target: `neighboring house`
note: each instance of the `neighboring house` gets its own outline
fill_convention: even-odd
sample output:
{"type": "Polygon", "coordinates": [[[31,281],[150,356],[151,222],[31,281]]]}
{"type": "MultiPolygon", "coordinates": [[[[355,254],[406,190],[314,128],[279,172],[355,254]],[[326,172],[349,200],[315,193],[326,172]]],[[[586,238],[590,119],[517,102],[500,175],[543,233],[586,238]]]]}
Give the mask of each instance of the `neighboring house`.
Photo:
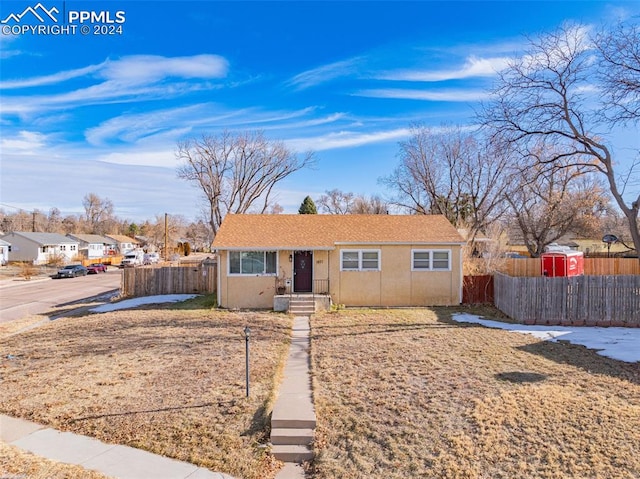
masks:
{"type": "Polygon", "coordinates": [[[7,241],[1,240],[0,241],[0,265],[5,265],[8,263],[9,259],[9,253],[11,245],[7,241]]]}
{"type": "Polygon", "coordinates": [[[328,295],[333,303],[349,306],[405,306],[456,305],[461,302],[462,284],[462,265],[461,250],[465,241],[443,215],[235,215],[229,214],[225,218],[212,245],[218,254],[218,305],[228,308],[272,308],[279,293],[277,286],[286,286],[286,293],[328,295]]]}
{"type": "Polygon", "coordinates": [[[67,237],[72,239],[78,242],[80,254],[87,259],[101,258],[109,255],[110,251],[115,250],[117,243],[115,240],[98,235],[90,234],[67,234],[67,237]]]}
{"type": "Polygon", "coordinates": [[[139,242],[136,240],[127,236],[121,235],[109,234],[111,235],[104,235],[109,239],[116,241],[116,252],[119,254],[124,254],[135,249],[139,246],[139,242]]]}
{"type": "MultiPolygon", "coordinates": [[[[586,255],[593,254],[602,255],[609,254],[612,256],[621,256],[630,251],[630,248],[619,242],[611,244],[604,243],[601,238],[593,238],[589,239],[581,238],[573,238],[570,243],[560,243],[562,244],[575,245],[572,249],[583,252],[586,255]]],[[[631,243],[631,249],[633,246],[631,243]]]]}
{"type": "Polygon", "coordinates": [[[61,257],[64,262],[69,262],[75,259],[79,253],[79,243],[60,234],[54,233],[24,232],[11,232],[0,238],[10,243],[11,247],[9,254],[9,261],[28,261],[37,264],[46,264],[61,257]]]}
{"type": "MultiPolygon", "coordinates": [[[[620,241],[609,245],[603,242],[601,238],[579,238],[571,234],[567,234],[550,244],[566,246],[572,250],[583,252],[585,256],[593,255],[603,256],[609,254],[612,256],[624,256],[624,254],[630,252],[630,248],[625,246],[620,241]]],[[[507,246],[508,250],[512,252],[516,252],[525,256],[530,256],[529,252],[520,235],[511,233],[507,246]]]]}

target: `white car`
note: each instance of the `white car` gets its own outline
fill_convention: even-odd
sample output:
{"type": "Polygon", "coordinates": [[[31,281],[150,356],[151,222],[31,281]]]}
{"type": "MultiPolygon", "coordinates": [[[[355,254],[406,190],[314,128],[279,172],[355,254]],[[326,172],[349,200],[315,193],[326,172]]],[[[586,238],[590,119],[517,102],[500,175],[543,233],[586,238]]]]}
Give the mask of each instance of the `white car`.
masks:
{"type": "Polygon", "coordinates": [[[144,263],[145,265],[156,264],[159,262],[160,258],[158,253],[148,253],[144,255],[144,263]]]}

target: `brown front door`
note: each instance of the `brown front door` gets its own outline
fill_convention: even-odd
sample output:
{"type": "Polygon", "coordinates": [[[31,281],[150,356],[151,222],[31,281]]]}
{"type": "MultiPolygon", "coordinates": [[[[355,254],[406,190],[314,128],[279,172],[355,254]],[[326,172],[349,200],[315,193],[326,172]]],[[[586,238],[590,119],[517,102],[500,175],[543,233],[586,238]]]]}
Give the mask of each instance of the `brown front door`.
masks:
{"type": "Polygon", "coordinates": [[[299,293],[312,292],[312,279],[313,253],[310,251],[294,251],[294,292],[299,293]]]}

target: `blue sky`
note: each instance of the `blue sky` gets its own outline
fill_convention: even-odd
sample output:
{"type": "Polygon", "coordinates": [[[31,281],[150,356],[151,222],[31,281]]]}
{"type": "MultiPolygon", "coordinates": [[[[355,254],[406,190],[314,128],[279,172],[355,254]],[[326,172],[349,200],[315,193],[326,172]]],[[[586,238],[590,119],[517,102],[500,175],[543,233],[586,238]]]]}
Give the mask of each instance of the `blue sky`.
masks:
{"type": "MultiPolygon", "coordinates": [[[[577,21],[596,27],[604,23],[640,15],[640,3],[633,1],[510,1],[316,2],[118,1],[114,0],[17,2],[1,0],[0,19],[14,27],[0,36],[0,207],[7,211],[59,208],[63,214],[81,213],[84,194],[93,193],[113,201],[117,217],[138,221],[169,213],[193,220],[201,213],[200,191],[176,177],[176,141],[222,130],[263,130],[269,138],[283,140],[296,151],[316,150],[317,164],[313,170],[298,172],[279,185],[277,201],[289,212],[295,212],[305,196],[319,197],[324,191],[336,188],[361,194],[386,194],[378,179],[390,173],[397,162],[398,142],[406,139],[410,123],[473,125],[474,110],[485,97],[498,69],[523,48],[525,36],[551,31],[566,21],[577,21]],[[76,11],[103,15],[95,23],[74,23],[77,29],[64,34],[18,32],[20,26],[53,26],[53,20],[40,21],[29,11],[20,20],[8,17],[38,6],[60,19],[76,11]],[[85,25],[90,27],[89,34],[79,31],[85,25]]],[[[637,138],[621,135],[630,147],[638,146],[637,138]]],[[[632,152],[620,147],[621,160],[631,159],[632,152]]]]}

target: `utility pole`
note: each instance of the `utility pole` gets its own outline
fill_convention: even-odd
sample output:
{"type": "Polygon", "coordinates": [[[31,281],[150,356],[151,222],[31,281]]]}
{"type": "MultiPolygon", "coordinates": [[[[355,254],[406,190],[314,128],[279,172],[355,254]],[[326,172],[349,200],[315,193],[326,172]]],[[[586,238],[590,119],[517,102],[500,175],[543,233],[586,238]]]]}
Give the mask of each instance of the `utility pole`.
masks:
{"type": "Polygon", "coordinates": [[[32,232],[36,232],[36,211],[33,211],[32,214],[32,232]]]}
{"type": "Polygon", "coordinates": [[[169,214],[165,213],[165,219],[164,240],[164,256],[166,262],[168,259],[168,215],[169,214]]]}

